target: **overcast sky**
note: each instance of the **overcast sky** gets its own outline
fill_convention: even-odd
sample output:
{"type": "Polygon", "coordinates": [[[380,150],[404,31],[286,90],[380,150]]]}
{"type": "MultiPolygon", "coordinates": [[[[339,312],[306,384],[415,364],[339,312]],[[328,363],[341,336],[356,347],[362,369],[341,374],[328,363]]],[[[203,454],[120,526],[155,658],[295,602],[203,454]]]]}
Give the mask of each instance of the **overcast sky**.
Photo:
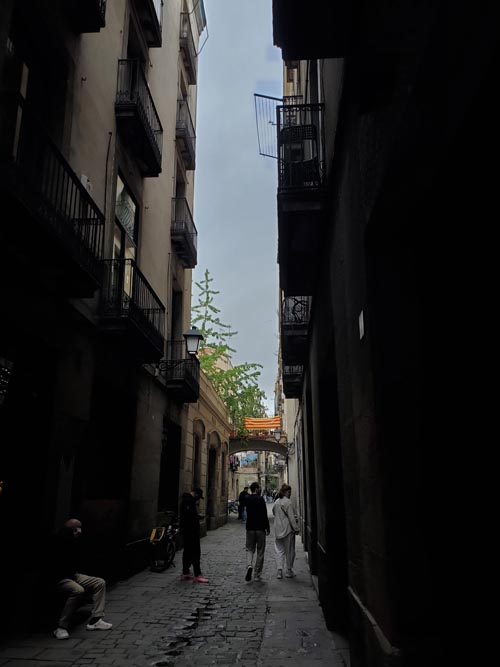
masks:
{"type": "Polygon", "coordinates": [[[238,351],[233,357],[233,363],[255,362],[263,365],[260,386],[266,392],[269,416],[274,412],[274,384],[277,373],[278,315],[277,214],[276,207],[277,161],[259,155],[253,94],[259,93],[278,97],[282,96],[282,74],[281,51],[272,45],[272,0],[204,0],[207,18],[208,38],[199,56],[194,220],[198,231],[198,264],[193,273],[193,304],[197,302],[198,291],[194,281],[200,282],[207,268],[214,280],[211,287],[221,292],[213,302],[221,311],[219,318],[239,333],[232,340],[232,346],[238,351]]]}

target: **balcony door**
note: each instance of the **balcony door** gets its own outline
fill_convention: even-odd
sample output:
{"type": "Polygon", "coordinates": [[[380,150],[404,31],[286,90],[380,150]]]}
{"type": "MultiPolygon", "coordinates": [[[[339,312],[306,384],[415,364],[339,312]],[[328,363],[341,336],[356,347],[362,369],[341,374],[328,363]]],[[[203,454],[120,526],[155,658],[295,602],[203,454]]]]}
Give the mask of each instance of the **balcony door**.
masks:
{"type": "Polygon", "coordinates": [[[181,427],[177,424],[165,417],[163,427],[162,450],[160,464],[160,472],[158,496],[158,511],[174,511],[176,514],[178,510],[179,494],[179,472],[180,468],[182,431],[181,427]]]}
{"type": "Polygon", "coordinates": [[[112,262],[112,283],[114,291],[122,294],[125,301],[131,300],[133,295],[132,272],[132,263],[136,260],[137,250],[138,226],[138,207],[130,191],[119,174],[117,180],[115,206],[115,214],[113,248],[112,259],[117,261],[112,262]]]}

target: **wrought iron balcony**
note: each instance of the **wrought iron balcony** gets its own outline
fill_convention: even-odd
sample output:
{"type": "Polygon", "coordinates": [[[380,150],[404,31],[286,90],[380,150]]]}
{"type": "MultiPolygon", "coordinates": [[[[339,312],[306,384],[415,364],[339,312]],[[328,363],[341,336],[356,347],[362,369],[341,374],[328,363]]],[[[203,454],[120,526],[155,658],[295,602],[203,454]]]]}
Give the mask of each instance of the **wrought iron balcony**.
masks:
{"type": "Polygon", "coordinates": [[[197,402],[199,397],[200,385],[200,365],[197,357],[186,352],[186,346],[185,341],[173,341],[167,344],[167,359],[161,361],[159,365],[160,371],[165,381],[166,389],[173,399],[180,403],[190,403],[197,402]]]}
{"type": "Polygon", "coordinates": [[[184,164],[186,170],[194,170],[196,163],[195,159],[196,155],[196,136],[188,104],[186,100],[178,100],[178,108],[176,126],[176,139],[184,164]]]}
{"type": "Polygon", "coordinates": [[[118,60],[118,81],[115,108],[117,122],[120,132],[126,140],[126,144],[137,161],[143,176],[157,176],[161,171],[163,129],[146,79],[139,59],[118,60]]]}
{"type": "Polygon", "coordinates": [[[283,365],[283,391],[286,398],[300,398],[301,394],[303,370],[303,365],[283,365]]]}
{"type": "Polygon", "coordinates": [[[182,260],[184,267],[189,268],[194,268],[197,263],[197,241],[198,235],[187,200],[184,198],[172,198],[172,212],[171,237],[176,253],[182,260]]]}
{"type": "Polygon", "coordinates": [[[322,188],[324,179],[324,168],[323,155],[324,149],[323,126],[323,104],[285,104],[277,107],[278,158],[279,166],[279,173],[278,186],[280,192],[294,190],[317,190],[322,188]]]}
{"type": "Polygon", "coordinates": [[[185,68],[189,84],[196,84],[197,76],[197,54],[191,25],[190,14],[183,12],[181,13],[180,30],[180,46],[181,54],[185,68]]]}
{"type": "Polygon", "coordinates": [[[98,32],[105,27],[106,0],[69,0],[65,5],[74,29],[76,33],[98,32]]]}
{"type": "Polygon", "coordinates": [[[312,294],[314,289],[317,258],[321,244],[325,211],[325,192],[324,137],[323,104],[285,104],[277,107],[278,179],[278,258],[280,266],[280,283],[287,296],[312,294]]]}
{"type": "Polygon", "coordinates": [[[162,43],[162,22],[163,0],[135,0],[135,5],[141,26],[145,36],[146,42],[149,47],[161,47],[162,43]]]}
{"type": "Polygon", "coordinates": [[[59,284],[56,288],[71,296],[91,296],[101,283],[104,233],[104,217],[91,196],[59,150],[45,132],[42,126],[21,97],[9,95],[0,97],[0,189],[5,195],[2,200],[4,221],[3,235],[10,240],[8,246],[17,248],[16,256],[27,256],[30,268],[44,277],[50,275],[50,282],[59,284]]]}
{"type": "Polygon", "coordinates": [[[106,331],[122,334],[126,332],[131,334],[134,342],[134,346],[144,361],[157,361],[163,353],[164,345],[164,331],[165,309],[160,300],[136,264],[132,259],[113,259],[104,261],[105,271],[105,280],[101,295],[100,313],[102,325],[106,331]]]}
{"type": "Polygon", "coordinates": [[[308,328],[310,316],[310,305],[311,299],[307,296],[292,296],[283,298],[281,314],[281,343],[283,363],[288,364],[298,364],[304,362],[307,352],[307,342],[308,328]]]}

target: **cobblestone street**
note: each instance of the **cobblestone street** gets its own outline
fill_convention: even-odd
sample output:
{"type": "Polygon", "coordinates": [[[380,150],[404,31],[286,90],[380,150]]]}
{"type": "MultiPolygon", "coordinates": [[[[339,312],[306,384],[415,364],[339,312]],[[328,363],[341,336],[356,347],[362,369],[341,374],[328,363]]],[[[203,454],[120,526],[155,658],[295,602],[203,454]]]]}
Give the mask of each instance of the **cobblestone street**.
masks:
{"type": "Polygon", "coordinates": [[[327,630],[311,579],[300,540],[297,544],[296,578],[277,580],[274,561],[273,530],[267,540],[263,582],[245,582],[246,560],[244,546],[245,526],[231,515],[227,525],[208,534],[201,542],[203,574],[210,579],[209,585],[180,580],[182,552],[176,553],[176,565],[161,573],[152,573],[146,570],[110,588],[107,596],[106,619],[114,624],[110,632],[87,632],[84,624],[72,629],[69,640],[58,641],[49,634],[38,634],[25,638],[13,639],[0,647],[0,665],[7,667],[72,667],[121,665],[143,667],[210,665],[234,665],[272,667],[319,665],[334,667],[349,667],[348,642],[327,630]]]}

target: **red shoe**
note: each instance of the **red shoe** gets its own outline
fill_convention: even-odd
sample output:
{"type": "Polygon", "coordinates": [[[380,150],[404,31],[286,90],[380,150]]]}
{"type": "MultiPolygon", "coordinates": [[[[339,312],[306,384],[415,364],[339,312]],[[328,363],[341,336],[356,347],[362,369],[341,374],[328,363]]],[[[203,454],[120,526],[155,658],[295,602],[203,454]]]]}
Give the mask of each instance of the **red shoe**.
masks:
{"type": "Polygon", "coordinates": [[[186,574],[181,574],[181,580],[191,580],[193,579],[193,575],[190,573],[186,574]]]}
{"type": "Polygon", "coordinates": [[[199,582],[202,583],[209,583],[209,580],[206,578],[200,575],[198,576],[193,577],[193,581],[199,582]]]}

